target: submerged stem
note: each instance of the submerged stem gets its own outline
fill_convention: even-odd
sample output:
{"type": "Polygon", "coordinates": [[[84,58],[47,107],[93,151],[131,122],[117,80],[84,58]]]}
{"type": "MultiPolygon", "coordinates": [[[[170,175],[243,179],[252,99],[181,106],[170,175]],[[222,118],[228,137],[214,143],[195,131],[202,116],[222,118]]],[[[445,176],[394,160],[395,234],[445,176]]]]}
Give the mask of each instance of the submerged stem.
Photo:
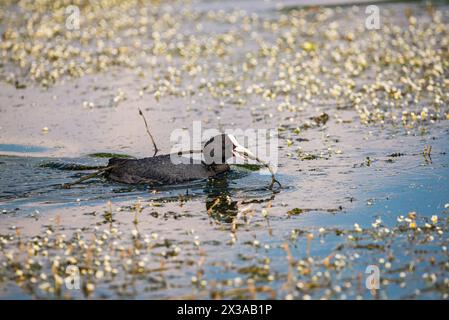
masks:
{"type": "Polygon", "coordinates": [[[62,185],[62,188],[67,189],[74,185],[98,176],[106,171],[115,167],[117,166],[115,165],[111,166],[107,166],[96,171],[96,172],[83,176],[79,179],[75,181],[70,183],[66,183],[62,185]]]}

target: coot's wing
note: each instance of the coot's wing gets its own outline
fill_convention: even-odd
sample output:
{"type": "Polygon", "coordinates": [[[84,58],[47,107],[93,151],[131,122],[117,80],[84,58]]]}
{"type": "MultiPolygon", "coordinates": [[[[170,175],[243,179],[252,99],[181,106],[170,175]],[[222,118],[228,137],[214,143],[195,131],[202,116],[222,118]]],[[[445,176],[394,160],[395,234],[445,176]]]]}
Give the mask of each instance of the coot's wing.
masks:
{"type": "Polygon", "coordinates": [[[171,158],[170,155],[162,155],[156,157],[146,158],[137,160],[135,164],[136,166],[135,170],[138,172],[141,177],[153,179],[163,184],[174,184],[194,180],[208,178],[212,173],[208,168],[200,163],[189,163],[188,160],[183,162],[171,158]]]}
{"type": "Polygon", "coordinates": [[[159,156],[140,159],[121,159],[113,158],[109,160],[109,166],[114,166],[104,175],[108,178],[114,181],[132,184],[150,184],[148,185],[172,184],[199,179],[203,179],[208,177],[214,173],[201,164],[196,164],[174,163],[168,154],[159,156]]]}
{"type": "Polygon", "coordinates": [[[140,168],[138,161],[140,160],[133,159],[111,158],[108,163],[108,167],[112,167],[107,171],[105,173],[105,177],[113,181],[130,184],[141,184],[156,185],[161,183],[149,174],[145,174],[140,168]]]}

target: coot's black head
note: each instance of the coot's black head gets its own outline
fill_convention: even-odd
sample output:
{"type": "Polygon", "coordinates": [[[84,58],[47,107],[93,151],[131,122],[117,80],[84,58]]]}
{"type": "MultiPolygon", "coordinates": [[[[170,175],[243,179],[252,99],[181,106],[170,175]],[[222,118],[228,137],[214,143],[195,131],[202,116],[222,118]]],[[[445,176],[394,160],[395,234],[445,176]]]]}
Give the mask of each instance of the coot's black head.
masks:
{"type": "Polygon", "coordinates": [[[245,159],[254,159],[255,157],[249,150],[239,144],[236,139],[234,135],[230,134],[221,134],[213,137],[205,143],[202,151],[204,159],[204,163],[207,165],[214,165],[225,164],[231,158],[235,156],[241,157],[245,159]]]}

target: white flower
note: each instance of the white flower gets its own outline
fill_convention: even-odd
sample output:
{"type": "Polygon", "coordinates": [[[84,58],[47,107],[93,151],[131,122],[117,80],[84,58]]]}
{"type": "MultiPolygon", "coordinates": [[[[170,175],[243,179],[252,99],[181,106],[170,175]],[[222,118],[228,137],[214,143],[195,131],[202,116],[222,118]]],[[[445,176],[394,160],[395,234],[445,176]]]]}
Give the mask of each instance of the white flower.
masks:
{"type": "Polygon", "coordinates": [[[268,216],[268,211],[265,209],[262,210],[262,215],[264,218],[268,216]]]}

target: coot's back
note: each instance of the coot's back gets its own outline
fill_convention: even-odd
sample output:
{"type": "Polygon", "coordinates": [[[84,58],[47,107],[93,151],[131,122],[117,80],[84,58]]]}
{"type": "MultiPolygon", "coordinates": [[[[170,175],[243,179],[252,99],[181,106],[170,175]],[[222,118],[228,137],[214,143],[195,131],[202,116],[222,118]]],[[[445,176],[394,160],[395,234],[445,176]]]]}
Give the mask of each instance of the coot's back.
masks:
{"type": "Polygon", "coordinates": [[[227,164],[213,165],[209,166],[201,163],[181,163],[177,164],[173,163],[170,154],[140,159],[132,159],[110,158],[108,165],[114,167],[105,172],[105,176],[109,179],[118,182],[130,184],[138,184],[159,185],[180,183],[193,180],[204,179],[227,171],[231,168],[227,164]]]}

